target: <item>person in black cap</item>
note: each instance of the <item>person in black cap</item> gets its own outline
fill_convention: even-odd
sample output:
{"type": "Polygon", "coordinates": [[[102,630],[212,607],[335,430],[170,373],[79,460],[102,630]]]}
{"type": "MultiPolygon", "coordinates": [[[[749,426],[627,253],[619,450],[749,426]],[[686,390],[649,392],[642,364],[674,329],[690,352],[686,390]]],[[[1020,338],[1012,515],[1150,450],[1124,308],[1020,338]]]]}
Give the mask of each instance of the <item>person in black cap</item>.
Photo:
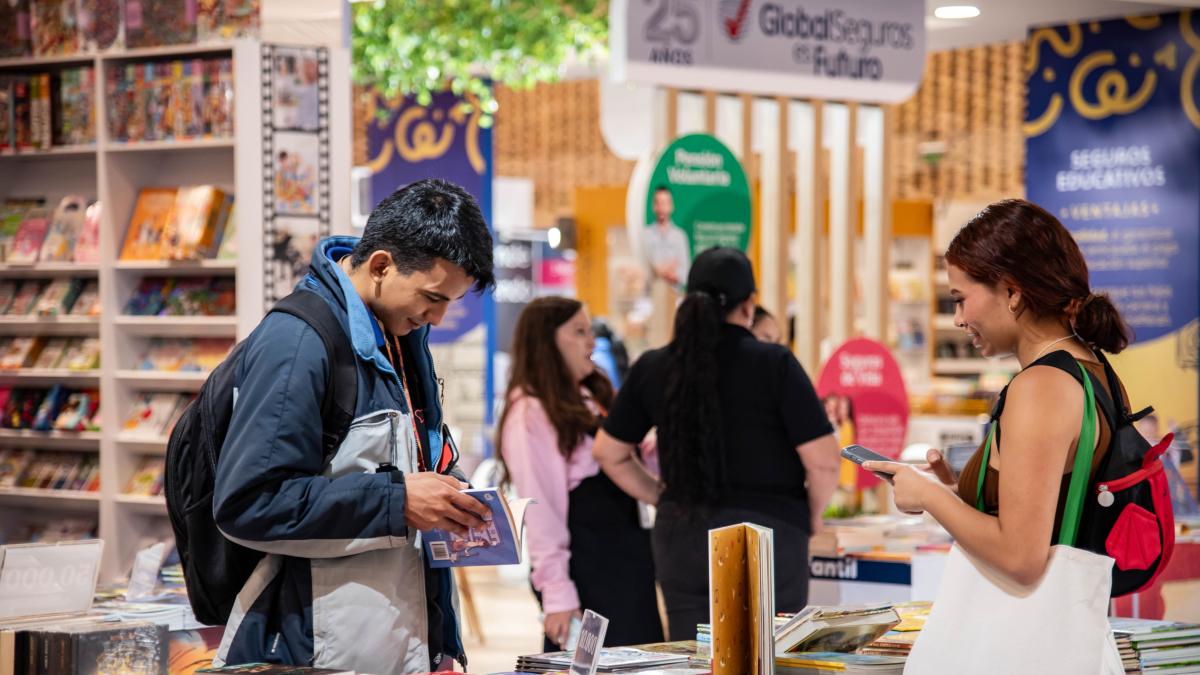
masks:
{"type": "Polygon", "coordinates": [[[820,515],[836,486],[840,458],[832,428],[807,374],[793,355],[782,345],[761,342],[750,332],[757,292],[750,262],[740,250],[714,247],[696,256],[687,279],[687,294],[677,311],[672,342],[664,348],[648,351],[633,365],[592,450],[607,475],[628,494],[659,507],[652,537],[657,577],[665,599],[671,640],[694,639],[697,624],[709,622],[707,530],[746,521],[774,529],[776,607],[779,612],[797,612],[806,605],[808,581],[808,538],[820,528],[820,515]],[[655,426],[662,477],[658,480],[643,465],[634,449],[655,426]]]}

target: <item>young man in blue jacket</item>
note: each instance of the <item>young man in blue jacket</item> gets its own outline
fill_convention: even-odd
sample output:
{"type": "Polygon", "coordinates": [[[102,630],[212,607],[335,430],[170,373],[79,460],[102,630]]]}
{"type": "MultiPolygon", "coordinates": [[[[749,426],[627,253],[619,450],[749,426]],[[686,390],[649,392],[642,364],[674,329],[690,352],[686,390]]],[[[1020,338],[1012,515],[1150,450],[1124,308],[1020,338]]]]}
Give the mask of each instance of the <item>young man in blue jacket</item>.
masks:
{"type": "Polygon", "coordinates": [[[427,344],[429,326],[439,324],[450,303],[493,284],[492,239],[475,200],[460,187],[437,179],[407,185],[383,201],[370,216],[362,238],[334,237],[322,241],[313,254],[311,272],[300,284],[323,297],[341,320],[357,360],[358,382],[355,420],[330,462],[323,461],[321,407],[330,363],[322,339],[305,321],[287,314],[270,313],[248,338],[235,377],[235,406],[214,479],[214,519],[224,535],[236,543],[267,553],[239,594],[220,647],[217,664],[269,662],[387,674],[448,669],[453,660],[466,664],[454,609],[454,586],[448,570],[432,570],[425,564],[417,532],[438,527],[461,532],[482,524],[487,508],[459,491],[467,485],[435,470],[444,466],[440,388],[427,344]]]}

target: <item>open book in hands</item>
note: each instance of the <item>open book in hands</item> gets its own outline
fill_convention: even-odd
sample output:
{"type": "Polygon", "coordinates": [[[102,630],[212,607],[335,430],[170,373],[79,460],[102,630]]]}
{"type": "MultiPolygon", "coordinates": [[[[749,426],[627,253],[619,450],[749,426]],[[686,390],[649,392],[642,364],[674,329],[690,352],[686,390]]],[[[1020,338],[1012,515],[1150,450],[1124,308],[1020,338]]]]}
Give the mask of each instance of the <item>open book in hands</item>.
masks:
{"type": "Polygon", "coordinates": [[[521,560],[521,534],[526,507],[535,502],[530,499],[516,500],[510,504],[499,490],[494,488],[464,490],[464,494],[474,497],[490,509],[491,515],[482,528],[471,528],[465,536],[438,529],[422,533],[424,550],[430,567],[436,568],[518,564],[521,560]]]}

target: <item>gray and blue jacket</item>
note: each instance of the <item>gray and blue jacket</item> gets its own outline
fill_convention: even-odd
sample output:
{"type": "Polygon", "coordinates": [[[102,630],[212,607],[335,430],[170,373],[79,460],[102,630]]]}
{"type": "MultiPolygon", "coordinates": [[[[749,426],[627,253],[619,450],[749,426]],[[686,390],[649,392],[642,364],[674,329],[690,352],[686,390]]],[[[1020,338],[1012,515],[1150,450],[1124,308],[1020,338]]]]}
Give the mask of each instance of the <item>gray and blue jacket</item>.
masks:
{"type": "MultiPolygon", "coordinates": [[[[352,342],[359,370],[355,422],[329,463],[323,459],[321,406],[330,362],[319,334],[302,320],[288,314],[270,313],[248,337],[237,372],[233,414],[217,467],[214,492],[214,520],[226,537],[239,544],[267,553],[239,594],[218,652],[218,665],[254,662],[276,662],[381,674],[427,672],[446,654],[464,662],[454,605],[455,593],[448,570],[430,570],[424,562],[419,531],[410,531],[405,522],[405,485],[395,472],[375,472],[382,465],[391,465],[408,474],[418,469],[413,413],[407,407],[399,375],[381,349],[385,337],[337,261],[357,243],[354,237],[334,237],[322,241],[314,252],[310,274],[300,283],[323,297],[340,317],[352,342]]],[[[425,400],[424,420],[433,467],[442,449],[439,387],[428,347],[428,327],[404,336],[418,376],[410,385],[425,400]]]]}

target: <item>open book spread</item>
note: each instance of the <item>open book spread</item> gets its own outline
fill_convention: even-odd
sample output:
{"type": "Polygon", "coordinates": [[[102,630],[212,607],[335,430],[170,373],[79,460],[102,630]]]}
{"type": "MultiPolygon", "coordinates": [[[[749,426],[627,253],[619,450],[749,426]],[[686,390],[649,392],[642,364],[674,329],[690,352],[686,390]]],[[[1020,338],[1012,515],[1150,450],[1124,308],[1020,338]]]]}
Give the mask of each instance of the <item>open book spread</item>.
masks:
{"type": "Polygon", "coordinates": [[[774,609],[773,530],[748,523],[709,530],[709,569],[713,675],[734,675],[769,672],[774,661],[772,634],[774,609]]]}
{"type": "Polygon", "coordinates": [[[530,499],[516,500],[510,505],[497,488],[464,490],[464,494],[472,496],[491,509],[491,518],[480,528],[471,528],[465,537],[439,529],[422,533],[424,549],[431,568],[518,564],[521,560],[521,529],[526,508],[534,501],[530,499]]]}
{"type": "Polygon", "coordinates": [[[853,608],[823,607],[809,606],[775,630],[775,649],[777,654],[792,652],[853,652],[864,646],[877,640],[900,622],[900,616],[890,604],[884,604],[853,608]]]}

